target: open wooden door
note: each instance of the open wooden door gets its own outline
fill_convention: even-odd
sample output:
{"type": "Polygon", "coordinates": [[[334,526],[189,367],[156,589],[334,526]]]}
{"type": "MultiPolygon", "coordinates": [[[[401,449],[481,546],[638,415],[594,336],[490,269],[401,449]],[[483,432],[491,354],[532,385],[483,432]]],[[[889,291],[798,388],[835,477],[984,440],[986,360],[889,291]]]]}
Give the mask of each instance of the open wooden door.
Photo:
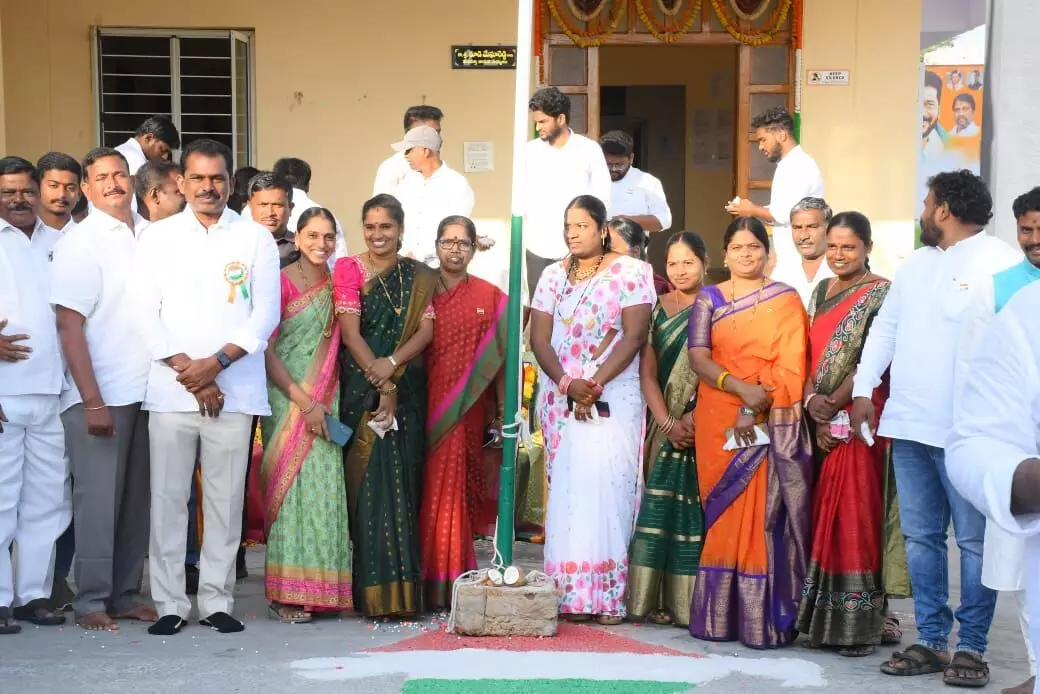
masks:
{"type": "Polygon", "coordinates": [[[772,107],[782,106],[793,112],[794,107],[793,78],[793,49],[787,45],[773,45],[753,46],[739,45],[738,52],[737,147],[735,176],[737,195],[760,205],[768,205],[772,180],[776,166],[753,150],[757,147],[750,124],[753,117],[772,107]]]}
{"type": "Polygon", "coordinates": [[[597,140],[600,133],[600,110],[599,55],[597,47],[581,48],[568,41],[564,43],[554,43],[550,38],[545,45],[545,76],[546,86],[555,86],[570,97],[571,101],[570,125],[573,131],[597,140]]]}

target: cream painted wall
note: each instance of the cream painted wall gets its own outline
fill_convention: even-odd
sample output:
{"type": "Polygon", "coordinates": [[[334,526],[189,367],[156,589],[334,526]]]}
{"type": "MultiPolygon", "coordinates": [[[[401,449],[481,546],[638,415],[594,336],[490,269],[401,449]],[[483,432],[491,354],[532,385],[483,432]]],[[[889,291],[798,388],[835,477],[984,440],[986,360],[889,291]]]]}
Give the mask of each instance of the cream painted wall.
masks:
{"type": "MultiPolygon", "coordinates": [[[[692,166],[692,117],[695,109],[708,107],[736,110],[735,74],[737,62],[736,48],[731,46],[605,46],[600,49],[601,84],[605,86],[636,85],[684,85],[686,89],[686,108],[685,159],[686,163],[685,226],[702,234],[713,257],[719,260],[722,234],[731,218],[722,207],[733,196],[735,187],[733,169],[703,170],[692,166]],[[722,101],[712,101],[710,91],[711,74],[718,71],[725,73],[728,98],[722,101]]],[[[680,201],[670,200],[672,207],[678,206],[680,201]]]]}
{"type": "Polygon", "coordinates": [[[449,45],[515,43],[515,20],[499,3],[482,0],[452,0],[450,12],[442,3],[406,0],[394,3],[346,2],[339,0],[301,0],[288,4],[271,0],[181,0],[175,3],[131,3],[118,0],[37,0],[31,3],[2,0],[0,19],[4,79],[0,106],[6,109],[6,152],[34,159],[51,148],[81,156],[96,143],[95,99],[92,90],[90,27],[238,28],[255,30],[257,166],[270,166],[279,156],[299,156],[310,162],[314,171],[312,195],[343,219],[352,249],[362,248],[357,214],[370,192],[377,165],[392,152],[389,145],[401,137],[403,111],[410,105],[426,102],[444,109],[445,159],[461,171],[464,140],[492,140],[495,145],[495,172],[467,175],[476,195],[475,217],[487,219],[504,232],[508,218],[513,71],[450,70],[449,45]]]}
{"type": "Polygon", "coordinates": [[[874,270],[891,276],[895,264],[913,249],[913,224],[920,131],[917,83],[921,18],[921,0],[804,0],[803,69],[851,70],[850,86],[804,86],[802,101],[802,144],[820,165],[824,177],[826,198],[835,210],[857,209],[870,217],[875,234],[874,270]]]}

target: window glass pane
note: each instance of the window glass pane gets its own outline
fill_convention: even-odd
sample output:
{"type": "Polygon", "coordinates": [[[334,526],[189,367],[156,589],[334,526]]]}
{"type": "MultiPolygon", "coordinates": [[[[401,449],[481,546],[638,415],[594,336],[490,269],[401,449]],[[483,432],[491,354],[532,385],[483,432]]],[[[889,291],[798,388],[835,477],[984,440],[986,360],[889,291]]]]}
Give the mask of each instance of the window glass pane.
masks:
{"type": "Polygon", "coordinates": [[[587,115],[587,96],[583,94],[569,94],[571,105],[571,111],[569,124],[572,130],[580,134],[585,134],[588,128],[587,115]]]}
{"type": "Polygon", "coordinates": [[[751,84],[786,84],[788,80],[788,68],[787,64],[788,50],[787,46],[763,46],[751,48],[751,84]]]}
{"type": "Polygon", "coordinates": [[[249,55],[247,42],[235,39],[234,44],[234,106],[235,120],[234,124],[236,168],[249,164],[250,96],[249,91],[249,55]]]}
{"type": "Polygon", "coordinates": [[[787,98],[786,94],[750,94],[750,113],[751,119],[771,108],[776,107],[786,107],[787,103],[787,98]]]}
{"type": "Polygon", "coordinates": [[[586,54],[584,49],[573,46],[550,46],[550,65],[549,84],[556,86],[583,86],[587,84],[586,54]]]}
{"type": "Polygon", "coordinates": [[[172,115],[171,41],[169,37],[157,36],[100,36],[98,48],[99,86],[99,116],[102,143],[108,146],[118,145],[133,135],[140,123],[153,114],[172,115]]]}

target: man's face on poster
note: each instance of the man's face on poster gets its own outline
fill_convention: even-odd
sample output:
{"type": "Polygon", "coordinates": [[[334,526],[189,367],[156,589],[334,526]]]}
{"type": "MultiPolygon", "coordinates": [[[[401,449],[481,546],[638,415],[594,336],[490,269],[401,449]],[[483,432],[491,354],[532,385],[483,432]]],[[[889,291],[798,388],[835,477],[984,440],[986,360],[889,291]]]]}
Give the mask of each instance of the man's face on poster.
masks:
{"type": "Polygon", "coordinates": [[[975,110],[973,106],[966,101],[956,101],[953,108],[957,129],[962,130],[968,127],[974,122],[975,110]]]}
{"type": "Polygon", "coordinates": [[[933,87],[929,86],[925,86],[923,92],[922,109],[923,113],[922,130],[922,138],[928,137],[937,124],[939,116],[939,100],[937,90],[933,87]]]}

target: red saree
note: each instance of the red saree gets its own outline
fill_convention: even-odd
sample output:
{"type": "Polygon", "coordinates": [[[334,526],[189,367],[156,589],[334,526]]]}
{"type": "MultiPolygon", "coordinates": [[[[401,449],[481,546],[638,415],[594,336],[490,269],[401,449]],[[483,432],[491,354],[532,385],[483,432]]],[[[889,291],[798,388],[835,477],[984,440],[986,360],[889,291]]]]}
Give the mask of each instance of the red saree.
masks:
{"type": "MultiPolygon", "coordinates": [[[[883,532],[885,521],[885,474],[887,441],[879,437],[872,448],[854,438],[839,444],[823,457],[813,501],[813,539],[797,622],[798,630],[808,635],[813,646],[853,646],[879,643],[884,620],[885,590],[882,582],[883,532]]],[[[853,286],[830,299],[825,299],[828,282],[821,283],[811,303],[810,372],[815,391],[821,396],[833,393],[856,368],[870,324],[888,292],[888,280],[872,280],[853,286]]],[[[874,409],[880,414],[887,396],[885,383],[873,393],[874,409]]]]}
{"type": "Polygon", "coordinates": [[[482,503],[487,496],[483,478],[485,432],[490,418],[484,402],[504,360],[506,340],[506,296],[495,285],[471,276],[450,290],[434,297],[433,302],[437,317],[432,342],[426,353],[428,388],[427,455],[420,520],[420,545],[422,573],[428,608],[450,607],[453,582],[462,573],[476,568],[473,540],[476,526],[487,522],[482,503]]]}

